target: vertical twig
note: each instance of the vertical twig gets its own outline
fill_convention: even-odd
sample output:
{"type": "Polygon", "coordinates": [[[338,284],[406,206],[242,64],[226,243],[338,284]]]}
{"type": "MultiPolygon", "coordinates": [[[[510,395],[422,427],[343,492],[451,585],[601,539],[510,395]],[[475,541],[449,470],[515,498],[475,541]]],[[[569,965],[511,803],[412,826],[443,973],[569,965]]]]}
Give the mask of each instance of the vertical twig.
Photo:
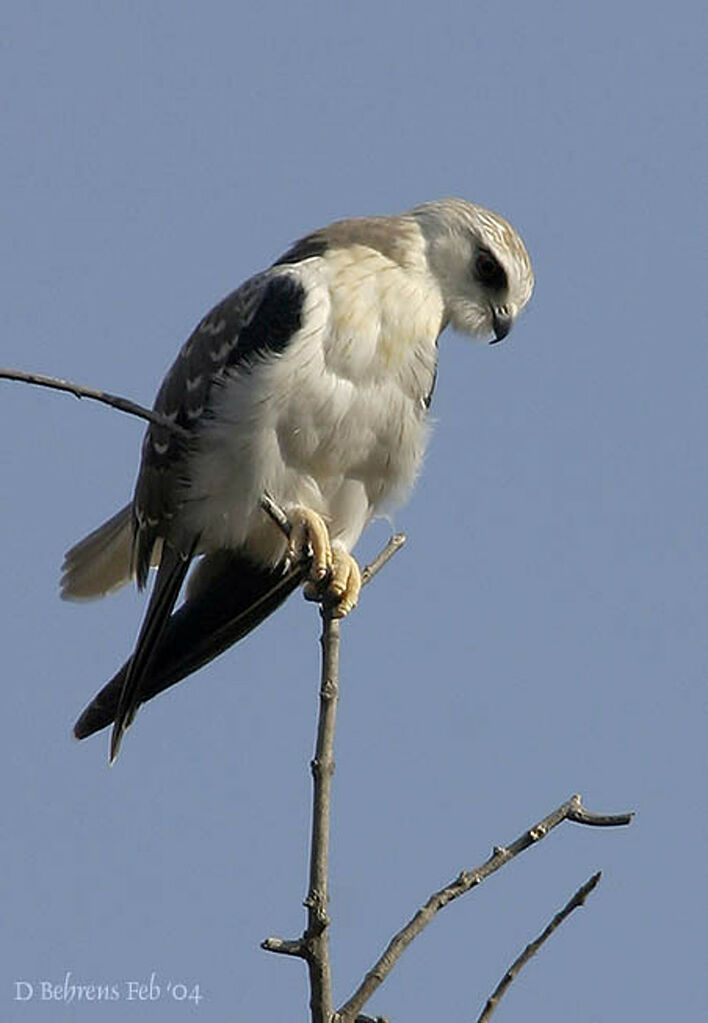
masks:
{"type": "MultiPolygon", "coordinates": [[[[329,944],[329,863],[332,793],[332,779],[335,767],[334,743],[339,684],[339,658],[340,620],[335,616],[333,605],[326,601],[321,605],[322,629],[320,642],[322,651],[317,734],[311,769],[313,778],[313,800],[309,884],[305,905],[307,909],[307,926],[302,937],[293,941],[271,936],[260,944],[265,950],[304,959],[308,966],[310,981],[310,1006],[312,1023],[331,1023],[333,1014],[331,964],[329,944]]],[[[367,585],[405,543],[405,535],[397,534],[390,539],[383,550],[362,572],[362,585],[367,585]]],[[[278,524],[282,511],[266,496],[262,504],[264,509],[278,524]]]]}
{"type": "Polygon", "coordinates": [[[329,935],[329,867],[332,779],[335,767],[334,756],[334,743],[336,714],[338,699],[338,671],[340,628],[331,604],[325,602],[321,608],[323,626],[321,636],[322,660],[319,699],[319,716],[315,754],[311,764],[313,780],[313,810],[309,889],[305,903],[308,913],[308,922],[304,937],[311,989],[311,1018],[314,1023],[330,1023],[333,1011],[329,935]]]}

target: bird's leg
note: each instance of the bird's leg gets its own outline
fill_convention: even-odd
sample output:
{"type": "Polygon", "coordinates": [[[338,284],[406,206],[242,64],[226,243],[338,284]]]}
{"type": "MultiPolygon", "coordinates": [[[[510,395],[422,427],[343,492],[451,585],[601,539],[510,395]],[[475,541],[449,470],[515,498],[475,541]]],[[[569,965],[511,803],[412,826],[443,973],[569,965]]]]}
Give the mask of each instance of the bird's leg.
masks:
{"type": "Polygon", "coordinates": [[[307,599],[315,601],[325,600],[332,603],[335,617],[343,617],[351,611],[357,602],[361,586],[361,574],[357,562],[340,542],[331,543],[327,527],[321,516],[306,507],[299,506],[287,510],[291,528],[288,556],[293,563],[305,558],[312,558],[309,576],[304,592],[307,599]]]}

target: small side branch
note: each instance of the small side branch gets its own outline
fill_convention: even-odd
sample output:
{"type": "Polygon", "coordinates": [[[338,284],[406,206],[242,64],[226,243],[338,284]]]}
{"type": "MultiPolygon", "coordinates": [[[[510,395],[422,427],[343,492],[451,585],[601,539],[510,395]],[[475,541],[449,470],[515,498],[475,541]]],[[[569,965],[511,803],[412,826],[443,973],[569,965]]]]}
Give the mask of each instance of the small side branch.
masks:
{"type": "Polygon", "coordinates": [[[583,905],[588,895],[595,889],[601,878],[601,872],[599,871],[580,887],[566,904],[553,918],[546,928],[535,940],[528,944],[524,950],[511,965],[489,998],[481,1014],[478,1019],[477,1023],[487,1023],[498,1006],[499,1002],[521,970],[538,951],[551,935],[575,909],[583,905]]]}
{"type": "Polygon", "coordinates": [[[368,972],[355,992],[335,1015],[336,1023],[352,1023],[360,1011],[389,974],[407,946],[419,935],[440,909],[478,885],[516,856],[544,838],[561,823],[567,820],[590,826],[620,826],[630,824],[632,813],[608,816],[594,814],[584,808],[579,794],[574,796],[525,832],[508,847],[495,847],[490,857],[480,866],[472,870],[462,871],[457,878],[431,896],[402,929],[392,938],[384,952],[368,972]]]}
{"type": "Polygon", "coordinates": [[[362,587],[371,581],[376,575],[390,560],[401,548],[406,543],[406,536],[403,532],[393,535],[375,559],[362,570],[362,587]]]}

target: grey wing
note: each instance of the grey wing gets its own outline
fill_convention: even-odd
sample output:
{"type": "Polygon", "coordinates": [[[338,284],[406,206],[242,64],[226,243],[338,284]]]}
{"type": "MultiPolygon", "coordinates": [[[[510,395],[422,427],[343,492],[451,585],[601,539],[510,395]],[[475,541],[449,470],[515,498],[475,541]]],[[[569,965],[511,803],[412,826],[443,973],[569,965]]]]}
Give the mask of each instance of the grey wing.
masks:
{"type": "MultiPolygon", "coordinates": [[[[190,441],[164,427],[151,425],[146,433],[140,471],[133,504],[134,547],[133,554],[138,585],[145,585],[155,546],[161,540],[159,568],[135,649],[121,681],[111,741],[110,761],[116,758],[122,740],[150,686],[156,658],[190,563],[198,548],[199,536],[191,535],[180,526],[181,483],[188,469],[187,457],[190,441]]],[[[188,340],[161,387],[154,407],[191,434],[209,414],[209,393],[217,380],[232,369],[245,367],[264,355],[276,353],[285,347],[301,325],[305,292],[295,273],[273,270],[250,280],[211,311],[188,340]]],[[[204,662],[225,645],[206,641],[204,662]]],[[[227,636],[238,635],[227,626],[227,636]]]]}
{"type": "MultiPolygon", "coordinates": [[[[274,268],[250,279],[216,306],[199,324],[181,350],[158,392],[154,408],[193,436],[209,412],[209,398],[215,382],[230,370],[247,364],[259,355],[282,350],[300,326],[304,299],[304,289],[294,274],[274,268]]],[[[141,465],[133,502],[133,526],[134,534],[133,561],[138,585],[142,587],[146,581],[156,542],[162,537],[169,538],[184,554],[193,542],[193,537],[181,537],[174,524],[179,520],[179,504],[190,441],[167,428],[150,424],[144,439],[141,465]]]]}

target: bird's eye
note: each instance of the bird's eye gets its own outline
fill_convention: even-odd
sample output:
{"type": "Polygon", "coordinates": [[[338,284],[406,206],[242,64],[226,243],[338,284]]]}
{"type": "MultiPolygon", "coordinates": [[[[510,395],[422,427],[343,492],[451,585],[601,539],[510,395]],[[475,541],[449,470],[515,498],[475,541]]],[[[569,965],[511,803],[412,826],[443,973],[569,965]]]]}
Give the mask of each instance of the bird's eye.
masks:
{"type": "Polygon", "coordinates": [[[487,287],[497,290],[500,290],[506,287],[507,281],[506,274],[503,268],[492,254],[486,249],[480,249],[476,256],[474,266],[474,273],[478,281],[487,287]]]}

